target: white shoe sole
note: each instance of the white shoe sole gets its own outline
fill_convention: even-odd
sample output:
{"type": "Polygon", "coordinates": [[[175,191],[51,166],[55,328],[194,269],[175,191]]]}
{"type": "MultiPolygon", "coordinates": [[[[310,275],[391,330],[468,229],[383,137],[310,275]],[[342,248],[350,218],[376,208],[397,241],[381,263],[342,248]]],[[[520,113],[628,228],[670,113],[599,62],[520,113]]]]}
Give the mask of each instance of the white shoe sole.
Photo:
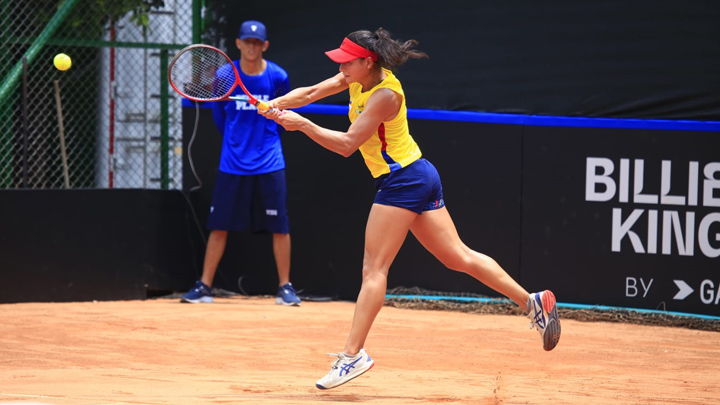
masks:
{"type": "Polygon", "coordinates": [[[554,294],[551,291],[547,290],[541,294],[541,310],[546,321],[546,325],[544,330],[541,334],[543,341],[543,349],[546,351],[551,351],[556,347],[560,339],[561,333],[561,329],[559,317],[557,311],[557,306],[554,294]]]}
{"type": "Polygon", "coordinates": [[[191,303],[195,304],[200,303],[213,303],[214,301],[213,297],[202,297],[198,299],[194,300],[185,298],[184,297],[180,299],[182,303],[191,303]]]}
{"type": "Polygon", "coordinates": [[[276,305],[295,306],[300,306],[301,304],[302,303],[296,302],[285,302],[281,297],[277,297],[276,300],[276,305]]]}

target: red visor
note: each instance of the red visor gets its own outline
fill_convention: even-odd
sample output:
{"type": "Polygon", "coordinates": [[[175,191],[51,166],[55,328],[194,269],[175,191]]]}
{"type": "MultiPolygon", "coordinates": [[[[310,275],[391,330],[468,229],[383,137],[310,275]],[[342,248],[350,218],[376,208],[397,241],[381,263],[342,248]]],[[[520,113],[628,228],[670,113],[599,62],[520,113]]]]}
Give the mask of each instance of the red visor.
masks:
{"type": "Polygon", "coordinates": [[[328,57],[335,62],[340,63],[345,63],[358,58],[372,57],[373,61],[378,61],[377,54],[353,42],[346,37],[339,48],[326,52],[325,52],[328,57]]]}

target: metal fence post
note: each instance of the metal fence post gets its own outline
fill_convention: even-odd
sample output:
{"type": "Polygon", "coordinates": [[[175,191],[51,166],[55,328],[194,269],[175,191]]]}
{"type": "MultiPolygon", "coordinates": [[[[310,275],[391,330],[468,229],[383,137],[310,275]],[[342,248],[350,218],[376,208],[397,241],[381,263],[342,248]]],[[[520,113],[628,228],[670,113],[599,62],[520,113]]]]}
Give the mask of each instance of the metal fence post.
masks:
{"type": "Polygon", "coordinates": [[[169,61],[167,48],[160,51],[160,131],[161,145],[160,149],[161,159],[161,189],[168,189],[169,181],[169,101],[168,86],[169,86],[167,74],[169,61]]]}

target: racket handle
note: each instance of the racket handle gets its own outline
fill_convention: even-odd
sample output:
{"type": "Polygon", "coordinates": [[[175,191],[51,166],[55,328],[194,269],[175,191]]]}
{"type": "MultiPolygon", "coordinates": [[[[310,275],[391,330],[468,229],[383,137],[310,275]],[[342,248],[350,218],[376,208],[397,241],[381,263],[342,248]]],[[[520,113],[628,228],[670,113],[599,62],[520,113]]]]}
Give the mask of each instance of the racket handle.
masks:
{"type": "Polygon", "coordinates": [[[257,104],[255,105],[258,110],[268,111],[272,110],[271,109],[267,103],[258,100],[257,104]]]}

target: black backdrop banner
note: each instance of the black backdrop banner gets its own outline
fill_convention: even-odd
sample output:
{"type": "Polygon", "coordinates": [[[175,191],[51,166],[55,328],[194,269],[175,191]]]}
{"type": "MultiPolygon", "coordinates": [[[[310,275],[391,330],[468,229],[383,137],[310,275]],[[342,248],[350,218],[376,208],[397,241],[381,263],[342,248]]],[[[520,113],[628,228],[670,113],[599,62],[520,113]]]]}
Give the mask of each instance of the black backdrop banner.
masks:
{"type": "Polygon", "coordinates": [[[720,132],[650,131],[639,129],[620,129],[526,126],[523,150],[522,283],[530,288],[539,288],[552,279],[554,292],[569,302],[607,305],[720,315],[720,154],[720,132]]]}
{"type": "MultiPolygon", "coordinates": [[[[336,73],[339,66],[324,56],[324,51],[338,47],[345,35],[356,30],[386,28],[398,39],[418,39],[420,48],[431,56],[429,60],[411,60],[397,72],[406,92],[409,107],[447,110],[566,116],[661,119],[720,120],[720,3],[716,0],[687,0],[629,1],[625,0],[540,2],[527,0],[491,1],[448,0],[442,1],[415,0],[347,2],[323,0],[284,3],[279,9],[260,2],[239,2],[235,0],[207,0],[211,22],[206,41],[215,43],[228,50],[231,57],[239,57],[234,43],[240,23],[247,19],[259,19],[267,25],[270,44],[266,57],[289,71],[291,87],[314,84],[336,73]]],[[[323,101],[332,104],[342,104],[346,101],[340,96],[323,101]]]]}

